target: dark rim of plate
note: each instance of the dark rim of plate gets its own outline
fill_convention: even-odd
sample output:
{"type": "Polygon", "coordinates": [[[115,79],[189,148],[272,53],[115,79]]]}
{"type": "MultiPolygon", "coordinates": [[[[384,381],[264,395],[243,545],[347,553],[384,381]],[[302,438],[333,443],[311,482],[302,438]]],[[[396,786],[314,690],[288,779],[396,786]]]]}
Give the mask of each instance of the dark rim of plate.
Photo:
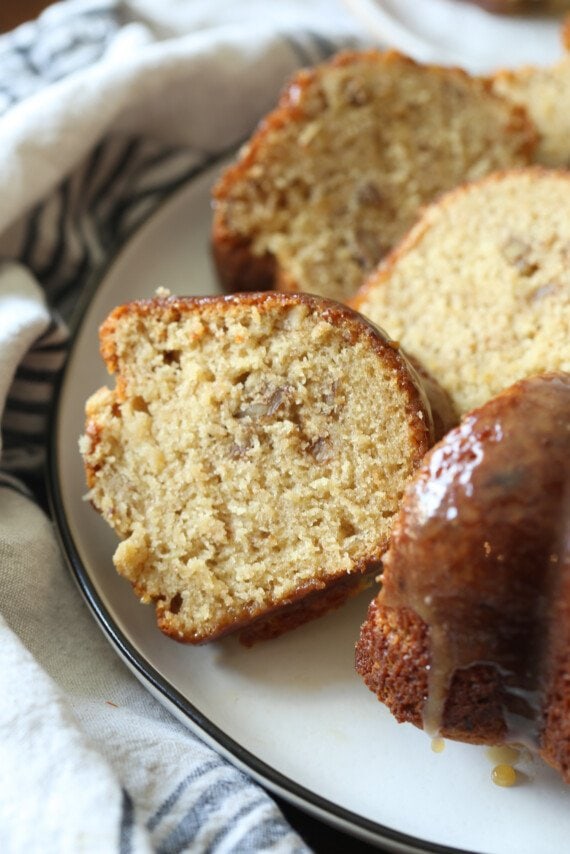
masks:
{"type": "Polygon", "coordinates": [[[83,562],[67,522],[61,493],[57,442],[61,393],[67,379],[75,345],[83,325],[83,319],[90,303],[121,251],[141,228],[152,226],[152,221],[179,193],[184,191],[199,177],[210,170],[215,174],[229,154],[225,153],[207,164],[188,181],[176,188],[110,254],[108,263],[87,284],[76,308],[69,350],[65,366],[56,384],[50,418],[47,469],[47,486],[50,509],[60,544],[70,570],[97,622],[111,644],[132,668],[139,679],[168,704],[174,707],[180,716],[197,735],[218,746],[226,757],[243,770],[249,771],[260,784],[292,804],[324,822],[371,844],[388,846],[388,850],[406,854],[477,854],[475,852],[433,843],[405,834],[359,815],[322,797],[285,776],[229,737],[205,716],[141,655],[109,614],[83,562]]]}

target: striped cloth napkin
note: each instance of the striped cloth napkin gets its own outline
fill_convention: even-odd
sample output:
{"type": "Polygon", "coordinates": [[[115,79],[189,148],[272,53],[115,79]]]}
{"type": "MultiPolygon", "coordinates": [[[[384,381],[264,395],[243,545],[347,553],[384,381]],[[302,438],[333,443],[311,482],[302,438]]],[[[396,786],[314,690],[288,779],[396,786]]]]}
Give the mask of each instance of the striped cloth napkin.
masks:
{"type": "Polygon", "coordinates": [[[301,65],[314,63],[359,36],[337,0],[240,0],[131,0],[67,0],[50,7],[38,20],[0,37],[0,117],[2,202],[0,212],[0,409],[3,413],[0,476],[0,846],[2,852],[201,852],[259,851],[292,852],[308,850],[265,792],[171,717],[132,677],[99,632],[68,575],[42,504],[41,468],[54,379],[65,361],[67,337],[80,309],[82,289],[125,239],[170,192],[247,137],[262,114],[272,106],[286,77],[301,65]]]}

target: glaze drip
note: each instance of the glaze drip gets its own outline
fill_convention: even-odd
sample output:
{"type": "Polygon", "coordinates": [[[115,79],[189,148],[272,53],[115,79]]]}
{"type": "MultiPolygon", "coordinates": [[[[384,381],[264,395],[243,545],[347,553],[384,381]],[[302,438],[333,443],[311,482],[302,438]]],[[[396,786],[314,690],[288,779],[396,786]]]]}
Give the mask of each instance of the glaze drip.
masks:
{"type": "Polygon", "coordinates": [[[542,739],[544,698],[552,689],[552,651],[558,643],[551,627],[562,587],[570,588],[570,374],[548,374],[519,383],[470,415],[431,452],[406,495],[403,508],[385,564],[383,588],[377,603],[382,609],[411,609],[427,627],[429,654],[422,724],[432,738],[441,734],[479,741],[514,741],[537,748],[542,739]],[[459,707],[472,706],[467,718],[459,723],[459,707]]]}

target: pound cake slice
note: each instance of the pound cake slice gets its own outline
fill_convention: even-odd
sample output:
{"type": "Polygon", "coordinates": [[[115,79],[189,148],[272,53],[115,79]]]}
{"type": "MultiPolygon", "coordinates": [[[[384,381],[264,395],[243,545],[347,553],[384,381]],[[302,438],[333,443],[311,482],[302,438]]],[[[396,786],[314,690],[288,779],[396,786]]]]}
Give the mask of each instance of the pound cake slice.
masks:
{"type": "Polygon", "coordinates": [[[384,562],[382,589],[370,607],[357,647],[356,666],[368,686],[398,719],[452,739],[480,744],[521,743],[535,749],[570,782],[570,374],[550,373],[522,380],[465,417],[430,453],[408,487],[384,562]]]}
{"type": "Polygon", "coordinates": [[[490,82],[472,78],[461,70],[421,65],[395,52],[344,53],[315,69],[299,72],[285,91],[275,111],[268,115],[234,164],[225,171],[214,191],[213,251],[222,282],[229,292],[273,287],[287,291],[307,291],[346,302],[377,263],[412,224],[421,205],[463,181],[478,178],[494,170],[528,164],[535,146],[535,131],[524,110],[492,93],[490,82]]]}
{"type": "Polygon", "coordinates": [[[570,56],[565,56],[557,63],[551,67],[543,68],[529,66],[514,70],[505,70],[498,73],[491,79],[491,85],[496,93],[525,108],[537,128],[539,139],[534,158],[536,162],[549,167],[570,167],[570,56]]]}
{"type": "Polygon", "coordinates": [[[411,355],[416,357],[450,394],[459,414],[469,411],[519,379],[545,370],[570,370],[570,173],[533,167],[494,175],[456,189],[428,208],[414,228],[356,296],[352,305],[368,317],[383,324],[411,355]]]}
{"type": "Polygon", "coordinates": [[[121,538],[113,562],[143,602],[155,602],[159,628],[177,640],[198,644],[249,626],[249,641],[264,635],[255,622],[268,617],[267,635],[274,635],[339,604],[378,568],[404,488],[434,438],[430,408],[417,374],[394,344],[351,309],[316,297],[270,293],[226,297],[160,298],[128,304],[115,309],[100,328],[101,352],[117,387],[96,392],[87,402],[87,429],[80,445],[85,463],[90,500],[121,538]]]}

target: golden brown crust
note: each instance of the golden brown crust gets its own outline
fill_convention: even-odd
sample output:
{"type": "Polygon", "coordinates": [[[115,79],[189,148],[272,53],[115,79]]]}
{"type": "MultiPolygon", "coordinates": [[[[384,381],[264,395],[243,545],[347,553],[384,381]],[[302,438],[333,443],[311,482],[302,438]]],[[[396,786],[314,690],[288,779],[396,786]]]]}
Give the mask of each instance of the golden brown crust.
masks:
{"type": "MultiPolygon", "coordinates": [[[[400,723],[408,722],[423,729],[423,709],[428,690],[428,675],[431,664],[428,626],[413,610],[404,607],[396,609],[383,606],[376,600],[371,603],[356,649],[355,663],[357,672],[362,676],[367,687],[381,699],[400,723]]],[[[477,744],[502,742],[506,734],[506,728],[502,719],[503,696],[499,677],[493,668],[477,665],[466,671],[457,671],[453,677],[443,711],[439,734],[444,737],[477,744]]]]}
{"type": "Polygon", "coordinates": [[[322,589],[316,589],[307,594],[302,590],[298,601],[291,601],[272,614],[264,616],[239,633],[239,641],[248,648],[260,641],[273,639],[289,631],[342,606],[348,600],[370,586],[381,565],[380,559],[376,560],[372,557],[352,576],[342,576],[322,589]]]}
{"type": "Polygon", "coordinates": [[[427,669],[429,665],[427,626],[410,608],[395,609],[383,607],[377,599],[370,604],[366,620],[361,629],[359,641],[356,647],[355,661],[356,669],[370,690],[384,702],[399,722],[409,722],[421,728],[424,699],[427,693],[427,669]]]}
{"type": "Polygon", "coordinates": [[[277,273],[275,257],[268,253],[262,256],[256,256],[251,251],[251,241],[242,239],[229,233],[220,221],[214,223],[214,229],[212,237],[212,251],[214,260],[222,288],[229,293],[243,291],[262,291],[271,289],[275,283],[277,273]]]}
{"type": "MultiPolygon", "coordinates": [[[[237,633],[240,642],[248,648],[261,641],[273,639],[330,611],[340,607],[350,598],[371,584],[381,565],[381,560],[371,555],[366,561],[362,561],[348,577],[344,572],[338,574],[335,578],[315,575],[310,584],[304,584],[291,595],[271,608],[256,609],[248,608],[238,614],[234,613],[225,621],[219,622],[215,633],[209,632],[205,634],[185,633],[172,626],[170,619],[171,609],[165,607],[161,601],[156,601],[157,623],[162,632],[178,642],[198,645],[221,639],[228,635],[237,633]]],[[[378,551],[383,554],[387,546],[386,542],[378,551]]]]}
{"type": "Polygon", "coordinates": [[[544,757],[570,781],[570,696],[566,676],[570,662],[570,555],[565,544],[570,476],[570,374],[546,374],[519,382],[464,419],[462,424],[431,450],[408,489],[384,561],[383,589],[371,606],[357,646],[356,666],[366,683],[398,718],[422,727],[432,691],[445,688],[436,723],[445,737],[477,743],[494,743],[535,739],[544,757]]]}

